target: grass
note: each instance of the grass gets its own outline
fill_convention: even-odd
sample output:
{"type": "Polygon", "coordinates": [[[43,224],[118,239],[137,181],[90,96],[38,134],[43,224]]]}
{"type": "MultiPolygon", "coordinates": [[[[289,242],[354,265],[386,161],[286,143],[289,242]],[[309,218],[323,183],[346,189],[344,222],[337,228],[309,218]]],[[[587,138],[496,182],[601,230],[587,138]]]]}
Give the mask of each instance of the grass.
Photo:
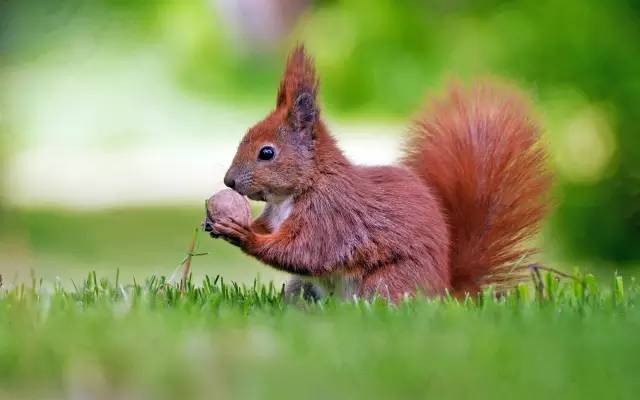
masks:
{"type": "Polygon", "coordinates": [[[193,398],[486,398],[636,398],[639,392],[640,348],[640,288],[637,282],[616,277],[607,291],[591,276],[578,276],[575,280],[543,275],[541,292],[524,285],[506,296],[497,298],[488,290],[477,298],[460,301],[451,298],[410,300],[395,306],[382,301],[345,303],[332,300],[316,304],[285,305],[279,285],[267,284],[239,285],[208,277],[196,286],[190,282],[182,288],[162,277],[152,277],[143,282],[124,284],[118,274],[108,279],[93,273],[70,289],[58,282],[35,281],[0,289],[0,398],[128,398],[132,399],[193,398]]]}
{"type": "Polygon", "coordinates": [[[591,275],[578,275],[576,280],[543,275],[539,286],[523,286],[508,296],[496,299],[489,293],[468,301],[416,299],[393,307],[380,301],[286,305],[280,294],[283,277],[260,265],[222,241],[202,239],[195,252],[209,255],[193,258],[192,279],[181,291],[178,279],[168,279],[191,244],[193,228],[202,220],[201,208],[158,208],[81,211],[21,209],[5,214],[0,229],[0,272],[5,280],[0,290],[0,399],[63,398],[142,399],[203,398],[475,398],[636,398],[640,390],[639,284],[629,277],[631,271],[623,269],[624,279],[602,269],[597,280],[591,275]],[[266,284],[252,283],[258,273],[266,284]]]}

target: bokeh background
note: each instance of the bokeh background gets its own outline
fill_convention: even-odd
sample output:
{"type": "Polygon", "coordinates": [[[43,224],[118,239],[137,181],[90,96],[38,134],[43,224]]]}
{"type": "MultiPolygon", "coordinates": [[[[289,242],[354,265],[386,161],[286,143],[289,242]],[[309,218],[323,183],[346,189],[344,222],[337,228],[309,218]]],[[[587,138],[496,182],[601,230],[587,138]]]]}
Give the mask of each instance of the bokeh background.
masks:
{"type": "MultiPolygon", "coordinates": [[[[351,159],[365,164],[390,163],[398,156],[405,127],[431,93],[436,93],[454,78],[466,81],[494,75],[516,82],[531,96],[543,125],[557,179],[555,193],[556,209],[540,239],[547,264],[566,269],[578,267],[603,274],[615,269],[625,274],[636,271],[640,261],[640,3],[631,0],[497,1],[492,0],[376,1],[299,0],[65,1],[0,0],[0,271],[5,281],[27,279],[33,274],[47,278],[77,279],[93,269],[106,276],[120,269],[122,278],[144,277],[152,273],[170,275],[179,263],[202,216],[204,199],[223,186],[221,179],[243,133],[274,106],[276,89],[288,48],[303,41],[316,59],[322,82],[321,93],[324,115],[351,159]]],[[[230,246],[201,236],[200,250],[210,253],[194,260],[194,275],[217,274],[240,281],[283,279],[281,275],[252,261],[230,246]]]]}

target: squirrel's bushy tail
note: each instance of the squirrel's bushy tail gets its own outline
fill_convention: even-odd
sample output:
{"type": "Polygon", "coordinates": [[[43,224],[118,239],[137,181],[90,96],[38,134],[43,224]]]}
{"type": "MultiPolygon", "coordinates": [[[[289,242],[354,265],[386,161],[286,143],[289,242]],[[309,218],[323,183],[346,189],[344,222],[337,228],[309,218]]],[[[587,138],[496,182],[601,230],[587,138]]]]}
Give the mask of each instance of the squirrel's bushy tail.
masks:
{"type": "Polygon", "coordinates": [[[409,140],[404,162],[422,177],[441,199],[451,231],[451,284],[454,294],[475,293],[484,285],[509,286],[523,277],[522,269],[513,269],[535,251],[526,243],[538,230],[540,223],[548,208],[547,196],[552,179],[546,167],[546,154],[540,142],[539,129],[529,116],[528,104],[516,91],[501,85],[482,83],[467,89],[455,85],[445,98],[434,102],[424,116],[416,122],[409,140]]]}

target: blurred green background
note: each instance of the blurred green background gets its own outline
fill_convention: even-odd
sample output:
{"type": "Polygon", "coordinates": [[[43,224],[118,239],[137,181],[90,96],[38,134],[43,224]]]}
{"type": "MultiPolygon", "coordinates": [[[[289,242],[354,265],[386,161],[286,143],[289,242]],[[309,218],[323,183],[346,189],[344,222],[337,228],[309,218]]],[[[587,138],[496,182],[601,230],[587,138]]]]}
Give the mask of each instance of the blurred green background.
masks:
{"type": "MultiPolygon", "coordinates": [[[[598,272],[614,268],[629,274],[640,262],[640,3],[632,1],[401,1],[205,0],[181,1],[22,1],[0,0],[0,259],[0,270],[6,281],[35,274],[66,279],[85,275],[91,269],[111,274],[119,267],[124,275],[171,274],[184,253],[202,213],[202,200],[221,187],[221,178],[243,132],[272,108],[286,52],[295,42],[304,42],[315,57],[322,81],[321,93],[325,116],[350,156],[360,163],[386,163],[397,157],[405,127],[428,97],[454,79],[470,80],[496,75],[518,83],[532,98],[543,126],[557,176],[554,198],[558,205],[541,238],[546,262],[564,268],[578,266],[598,272]]],[[[203,238],[201,248],[211,254],[195,260],[195,275],[220,273],[234,280],[283,279],[282,275],[258,265],[228,245],[203,238]]]]}

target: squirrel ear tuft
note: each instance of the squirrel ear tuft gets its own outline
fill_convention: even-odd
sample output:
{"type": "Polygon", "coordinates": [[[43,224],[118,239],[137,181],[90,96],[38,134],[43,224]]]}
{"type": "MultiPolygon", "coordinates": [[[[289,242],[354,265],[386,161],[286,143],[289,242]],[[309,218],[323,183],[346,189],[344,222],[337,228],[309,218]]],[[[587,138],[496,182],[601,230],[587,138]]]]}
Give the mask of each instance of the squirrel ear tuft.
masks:
{"type": "Polygon", "coordinates": [[[316,76],[314,63],[311,57],[308,56],[303,45],[297,45],[289,54],[285,71],[284,76],[280,84],[277,97],[277,108],[284,107],[293,108],[298,98],[303,94],[311,95],[314,104],[318,87],[318,80],[316,76]]]}

